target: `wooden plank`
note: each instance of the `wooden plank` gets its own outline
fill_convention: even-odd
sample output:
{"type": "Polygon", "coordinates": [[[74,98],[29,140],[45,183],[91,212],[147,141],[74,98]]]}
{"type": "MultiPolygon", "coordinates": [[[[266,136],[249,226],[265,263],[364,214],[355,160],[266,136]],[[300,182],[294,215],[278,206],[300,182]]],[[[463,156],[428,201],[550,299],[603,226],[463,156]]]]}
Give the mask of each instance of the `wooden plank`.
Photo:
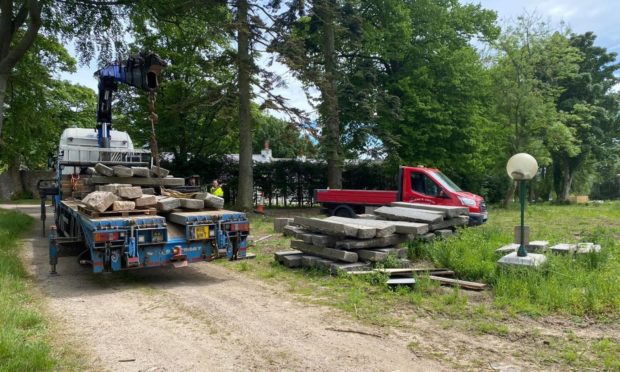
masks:
{"type": "Polygon", "coordinates": [[[429,279],[441,282],[441,284],[454,286],[458,286],[462,288],[467,289],[479,291],[486,289],[486,284],[482,283],[466,281],[454,279],[431,275],[429,275],[429,279]]]}
{"type": "Polygon", "coordinates": [[[414,278],[392,278],[388,280],[387,279],[386,284],[390,286],[405,285],[411,286],[415,285],[416,281],[414,278]]]}
{"type": "Polygon", "coordinates": [[[445,206],[439,205],[434,205],[417,203],[397,202],[393,202],[390,206],[396,207],[400,207],[416,209],[424,210],[442,213],[446,217],[456,217],[462,215],[468,215],[469,211],[468,207],[445,206]]]}
{"type": "Polygon", "coordinates": [[[453,272],[447,269],[443,268],[385,268],[381,269],[375,269],[371,271],[356,271],[348,273],[354,275],[363,275],[375,272],[379,272],[384,273],[391,275],[400,274],[400,275],[405,274],[410,274],[412,275],[416,273],[441,272],[453,272]]]}
{"type": "Polygon", "coordinates": [[[428,223],[435,223],[443,221],[443,215],[427,211],[425,211],[400,207],[386,207],[384,206],[374,211],[374,213],[389,220],[404,221],[428,223]]]}

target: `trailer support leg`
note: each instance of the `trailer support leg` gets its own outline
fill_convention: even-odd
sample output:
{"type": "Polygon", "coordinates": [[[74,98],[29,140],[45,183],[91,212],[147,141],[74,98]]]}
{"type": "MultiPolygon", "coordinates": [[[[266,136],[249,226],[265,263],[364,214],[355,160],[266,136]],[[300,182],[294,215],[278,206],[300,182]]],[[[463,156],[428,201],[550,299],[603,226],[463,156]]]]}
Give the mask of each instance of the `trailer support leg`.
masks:
{"type": "Polygon", "coordinates": [[[50,274],[55,275],[57,274],[56,267],[58,260],[58,251],[56,241],[57,235],[56,226],[51,226],[49,236],[49,252],[50,274]]]}

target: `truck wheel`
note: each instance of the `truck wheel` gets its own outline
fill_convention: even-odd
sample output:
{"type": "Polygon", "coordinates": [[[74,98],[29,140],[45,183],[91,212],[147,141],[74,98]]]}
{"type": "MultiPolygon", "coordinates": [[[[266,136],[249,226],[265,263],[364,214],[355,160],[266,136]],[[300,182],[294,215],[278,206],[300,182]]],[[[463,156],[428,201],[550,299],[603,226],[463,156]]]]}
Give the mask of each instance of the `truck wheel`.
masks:
{"type": "Polygon", "coordinates": [[[356,217],[356,213],[348,206],[341,206],[334,209],[333,214],[335,216],[341,217],[354,218],[356,217]]]}

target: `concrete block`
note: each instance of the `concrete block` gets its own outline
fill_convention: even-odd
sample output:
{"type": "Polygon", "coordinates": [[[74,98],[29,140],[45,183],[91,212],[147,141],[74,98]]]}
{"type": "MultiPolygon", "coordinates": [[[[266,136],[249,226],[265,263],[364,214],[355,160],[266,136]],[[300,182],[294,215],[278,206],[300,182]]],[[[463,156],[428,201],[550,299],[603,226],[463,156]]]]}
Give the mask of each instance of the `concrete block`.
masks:
{"type": "Polygon", "coordinates": [[[462,215],[468,215],[469,211],[468,207],[445,206],[425,204],[416,203],[398,202],[393,202],[390,206],[397,207],[401,207],[422,210],[424,210],[441,213],[444,217],[456,217],[462,215]]]}
{"type": "Polygon", "coordinates": [[[370,250],[365,250],[361,249],[356,251],[360,260],[372,262],[377,262],[382,261],[388,258],[388,253],[378,251],[370,250]]]}
{"type": "Polygon", "coordinates": [[[423,235],[419,236],[419,239],[422,241],[427,242],[431,242],[435,240],[436,236],[434,233],[433,233],[430,232],[423,235]]]}
{"type": "Polygon", "coordinates": [[[119,177],[133,177],[133,172],[131,168],[125,166],[119,165],[117,165],[112,167],[114,174],[114,176],[119,177]]]}
{"type": "Polygon", "coordinates": [[[151,174],[155,176],[155,177],[164,178],[168,176],[169,172],[169,170],[153,165],[151,168],[151,174]]]}
{"type": "MultiPolygon", "coordinates": [[[[378,219],[376,218],[378,217],[373,214],[369,213],[366,213],[362,214],[358,214],[357,217],[359,219],[374,220],[378,219]]],[[[376,210],[376,207],[373,207],[373,212],[375,208],[376,210]]]]}
{"type": "Polygon", "coordinates": [[[334,247],[338,239],[339,238],[327,235],[314,234],[312,237],[312,244],[318,246],[330,247],[334,247]]]}
{"type": "Polygon", "coordinates": [[[289,225],[293,222],[293,218],[274,218],[274,232],[277,233],[282,233],[285,226],[289,225]]]}
{"type": "Polygon", "coordinates": [[[315,268],[329,270],[332,264],[336,263],[336,261],[316,256],[308,255],[302,255],[302,266],[308,268],[315,268]]]}
{"type": "Polygon", "coordinates": [[[389,220],[406,221],[414,222],[433,223],[443,221],[443,215],[429,211],[418,210],[409,208],[397,207],[381,207],[374,211],[375,215],[381,216],[389,220]]]}
{"type": "Polygon", "coordinates": [[[447,229],[442,229],[434,231],[435,235],[441,238],[446,238],[451,236],[455,233],[451,230],[447,229]]]}
{"type": "Polygon", "coordinates": [[[459,216],[430,224],[429,229],[431,231],[433,231],[441,229],[445,229],[451,227],[466,226],[469,222],[469,216],[459,216]]]}
{"type": "Polygon", "coordinates": [[[150,177],[150,169],[146,167],[132,167],[133,175],[137,177],[150,177]]]}
{"type": "Polygon", "coordinates": [[[530,241],[526,246],[527,252],[536,253],[541,253],[547,250],[549,243],[548,241],[530,241]]]}
{"type": "Polygon", "coordinates": [[[105,191],[112,192],[117,195],[119,189],[124,188],[129,188],[133,186],[130,184],[126,184],[110,183],[112,184],[100,185],[98,187],[99,191],[105,191]]]}
{"type": "Polygon", "coordinates": [[[291,248],[299,250],[305,253],[314,255],[330,259],[353,263],[358,260],[358,256],[356,253],[335,249],[323,247],[319,247],[308,244],[298,240],[293,240],[295,241],[291,241],[291,248]]]}
{"type": "Polygon", "coordinates": [[[144,188],[143,186],[142,191],[143,195],[155,195],[155,191],[154,188],[144,188]]]}
{"type": "Polygon", "coordinates": [[[283,257],[289,255],[301,255],[304,253],[303,252],[296,250],[291,250],[287,251],[283,251],[275,252],[274,255],[274,260],[280,262],[281,262],[282,258],[283,257]]]}
{"type": "Polygon", "coordinates": [[[104,176],[108,176],[109,177],[114,175],[114,173],[113,169],[101,163],[97,163],[95,166],[95,168],[96,172],[104,176]]]}
{"type": "Polygon", "coordinates": [[[509,253],[516,252],[519,247],[519,244],[513,243],[502,246],[495,251],[498,254],[504,255],[509,253]]]}
{"type": "Polygon", "coordinates": [[[545,263],[547,259],[545,255],[532,253],[528,253],[526,256],[522,257],[517,256],[517,252],[513,252],[499,259],[498,262],[499,265],[508,266],[534,267],[537,267],[545,263]]]}
{"type": "Polygon", "coordinates": [[[204,202],[203,200],[195,199],[184,198],[180,198],[179,200],[180,202],[180,206],[183,208],[187,209],[200,210],[204,208],[204,202]]]}
{"type": "Polygon", "coordinates": [[[333,216],[326,219],[326,220],[349,224],[354,225],[358,225],[370,227],[376,229],[376,237],[384,237],[392,234],[396,232],[395,226],[387,221],[371,220],[356,218],[349,218],[333,216]]]}
{"type": "Polygon", "coordinates": [[[222,198],[209,193],[205,193],[208,194],[203,198],[204,204],[205,207],[210,208],[219,209],[223,209],[224,207],[224,199],[222,198]]]}
{"type": "Polygon", "coordinates": [[[95,168],[93,167],[88,167],[86,171],[87,174],[89,175],[93,175],[97,174],[97,172],[95,168]]]}
{"type": "Polygon", "coordinates": [[[157,203],[156,206],[158,211],[163,212],[168,212],[176,208],[180,208],[180,203],[179,199],[175,198],[167,197],[162,197],[157,199],[157,203]]]}
{"type": "Polygon", "coordinates": [[[103,191],[96,191],[87,195],[82,201],[85,205],[91,209],[101,212],[106,211],[118,198],[111,192],[103,191]]]}
{"type": "Polygon", "coordinates": [[[119,197],[121,197],[125,199],[131,199],[131,200],[139,198],[143,195],[141,187],[137,186],[133,187],[123,187],[118,189],[116,193],[119,197]]]}
{"type": "Polygon", "coordinates": [[[393,246],[398,244],[403,243],[411,239],[411,237],[407,235],[399,234],[394,234],[386,237],[363,240],[356,240],[352,239],[342,240],[336,242],[335,247],[341,249],[356,249],[379,248],[393,246]]]}
{"type": "Polygon", "coordinates": [[[556,253],[563,253],[561,254],[573,253],[577,251],[577,244],[573,244],[561,243],[550,247],[551,252],[556,253]]]}
{"type": "Polygon", "coordinates": [[[385,253],[389,255],[394,256],[398,258],[407,258],[408,256],[408,249],[406,248],[381,248],[377,249],[373,249],[373,251],[376,251],[385,253]]]}
{"type": "Polygon", "coordinates": [[[283,235],[297,238],[298,235],[301,234],[307,233],[307,231],[302,228],[298,226],[290,225],[288,225],[283,228],[283,235]]]}
{"type": "Polygon", "coordinates": [[[114,201],[112,206],[112,210],[117,211],[130,211],[135,209],[135,203],[132,201],[114,201]]]}
{"type": "Polygon", "coordinates": [[[576,253],[578,254],[597,253],[601,251],[601,247],[600,245],[596,245],[593,243],[578,243],[577,245],[577,249],[576,253]]]}
{"type": "Polygon", "coordinates": [[[297,239],[299,239],[308,244],[312,244],[312,236],[316,234],[310,233],[301,233],[297,235],[297,239]]]}
{"type": "Polygon", "coordinates": [[[300,217],[295,217],[293,222],[309,230],[333,236],[345,237],[353,237],[363,239],[369,239],[376,236],[376,228],[355,224],[345,223],[324,219],[300,217]]]}
{"type": "Polygon", "coordinates": [[[371,267],[369,263],[359,262],[353,263],[334,263],[330,264],[329,269],[331,274],[336,275],[339,273],[342,273],[352,271],[357,271],[370,270],[371,267]]]}
{"type": "Polygon", "coordinates": [[[153,195],[144,195],[134,200],[136,208],[140,208],[152,207],[156,206],[157,202],[157,198],[153,195]]]}
{"type": "Polygon", "coordinates": [[[300,255],[288,255],[281,257],[280,263],[287,267],[292,268],[294,268],[301,267],[302,263],[302,256],[300,255]]]}

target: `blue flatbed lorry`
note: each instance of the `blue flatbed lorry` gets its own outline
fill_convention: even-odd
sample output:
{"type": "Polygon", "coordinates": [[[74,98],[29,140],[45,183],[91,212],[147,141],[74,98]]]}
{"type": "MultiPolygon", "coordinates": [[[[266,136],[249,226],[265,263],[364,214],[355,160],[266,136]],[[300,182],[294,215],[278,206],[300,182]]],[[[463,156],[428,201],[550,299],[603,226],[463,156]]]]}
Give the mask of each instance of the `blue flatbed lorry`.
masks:
{"type": "Polygon", "coordinates": [[[84,169],[98,162],[103,162],[109,165],[146,165],[134,159],[145,160],[145,156],[137,157],[134,149],[105,149],[116,156],[103,156],[104,152],[95,147],[79,146],[79,151],[69,145],[61,144],[57,167],[57,178],[53,186],[47,188],[47,195],[52,195],[54,203],[54,224],[49,231],[49,249],[51,272],[55,273],[59,257],[76,256],[82,264],[90,264],[94,273],[111,272],[133,269],[167,266],[181,267],[197,261],[209,261],[217,258],[242,259],[246,257],[247,239],[249,232],[249,221],[244,213],[220,209],[188,210],[176,209],[162,214],[153,208],[124,211],[97,212],[89,209],[81,202],[81,198],[95,189],[97,185],[109,183],[120,180],[124,183],[144,186],[158,190],[157,184],[178,184],[181,178],[121,178],[87,174],[84,169]],[[116,158],[121,160],[99,160],[103,158],[116,158]],[[76,151],[82,152],[78,157],[76,151]],[[79,158],[90,159],[85,161],[79,158]]]}
{"type": "Polygon", "coordinates": [[[154,96],[159,74],[167,64],[156,55],[151,53],[132,57],[125,63],[106,66],[95,74],[99,77],[99,99],[97,109],[97,125],[95,130],[82,128],[67,128],[61,136],[56,164],[56,179],[38,184],[41,198],[41,218],[45,227],[45,200],[48,195],[52,197],[54,208],[54,223],[49,232],[49,256],[52,274],[56,272],[59,257],[76,256],[81,264],[91,264],[93,273],[114,272],[125,270],[167,266],[181,267],[197,261],[209,261],[223,256],[231,260],[245,258],[249,231],[249,221],[244,213],[219,209],[188,210],[176,209],[164,213],[152,208],[123,211],[97,212],[86,207],[80,200],[101,185],[116,183],[143,187],[156,194],[165,189],[188,191],[183,178],[153,176],[149,177],[112,177],[99,175],[91,169],[99,163],[109,167],[120,165],[128,167],[153,167],[153,160],[158,159],[157,154],[147,150],[135,149],[128,133],[112,130],[112,93],[117,89],[118,82],[149,91],[149,108],[152,122],[157,117],[154,113],[154,96]]]}

